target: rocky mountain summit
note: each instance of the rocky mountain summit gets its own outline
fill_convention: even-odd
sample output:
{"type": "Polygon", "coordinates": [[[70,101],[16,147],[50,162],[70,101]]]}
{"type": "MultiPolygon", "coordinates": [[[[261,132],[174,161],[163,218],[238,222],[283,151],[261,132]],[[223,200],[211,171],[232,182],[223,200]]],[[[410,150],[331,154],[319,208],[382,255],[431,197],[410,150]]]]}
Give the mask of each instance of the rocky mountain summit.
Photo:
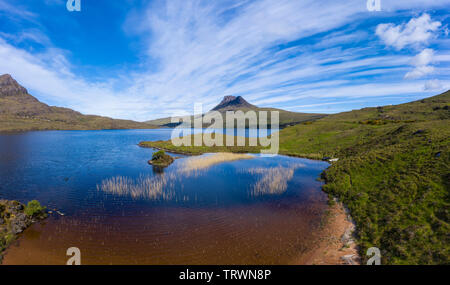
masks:
{"type": "MultiPolygon", "coordinates": [[[[241,96],[234,96],[228,95],[223,97],[222,101],[209,112],[216,111],[221,113],[225,117],[227,111],[236,111],[240,110],[244,112],[251,111],[259,112],[260,111],[265,111],[269,113],[269,119],[270,117],[270,112],[275,111],[279,113],[279,123],[281,128],[291,125],[299,124],[299,123],[316,120],[325,116],[324,114],[303,113],[293,112],[275,108],[263,107],[259,107],[248,102],[241,96]]],[[[148,121],[146,123],[158,126],[165,127],[176,127],[180,125],[180,123],[172,123],[171,117],[162,118],[148,121]]],[[[195,118],[191,115],[191,122],[195,118]]],[[[210,125],[207,124],[202,127],[207,127],[210,125]]]]}
{"type": "Polygon", "coordinates": [[[0,97],[15,96],[27,95],[28,93],[26,89],[17,83],[17,81],[12,78],[10,74],[5,74],[0,76],[0,97]]]}
{"type": "Polygon", "coordinates": [[[238,97],[232,96],[225,96],[221,102],[215,107],[211,110],[214,111],[224,111],[228,110],[245,109],[257,109],[258,107],[247,102],[243,97],[239,96],[238,97]]]}

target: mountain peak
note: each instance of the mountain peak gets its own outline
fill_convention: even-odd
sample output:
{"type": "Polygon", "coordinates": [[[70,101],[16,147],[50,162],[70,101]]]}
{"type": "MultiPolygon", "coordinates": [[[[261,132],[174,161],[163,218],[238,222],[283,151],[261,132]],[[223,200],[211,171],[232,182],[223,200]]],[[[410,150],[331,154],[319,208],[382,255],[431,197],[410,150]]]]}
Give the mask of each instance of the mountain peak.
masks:
{"type": "Polygon", "coordinates": [[[19,84],[17,82],[10,74],[5,74],[0,76],[0,97],[13,96],[28,94],[27,90],[19,84]]]}
{"type": "Polygon", "coordinates": [[[243,108],[255,108],[257,107],[247,102],[243,97],[239,96],[235,96],[227,95],[229,96],[224,96],[223,100],[214,108],[212,110],[214,111],[223,110],[223,109],[227,110],[243,108]]]}
{"type": "Polygon", "coordinates": [[[11,75],[9,74],[4,74],[0,76],[0,81],[3,80],[9,79],[9,80],[13,79],[11,75]]]}

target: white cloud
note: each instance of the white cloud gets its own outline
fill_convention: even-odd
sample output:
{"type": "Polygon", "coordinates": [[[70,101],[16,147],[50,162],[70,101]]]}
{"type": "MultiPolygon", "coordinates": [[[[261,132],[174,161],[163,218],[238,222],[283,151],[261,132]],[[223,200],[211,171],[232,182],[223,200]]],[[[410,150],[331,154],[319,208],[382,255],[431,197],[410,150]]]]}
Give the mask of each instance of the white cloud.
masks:
{"type": "Polygon", "coordinates": [[[435,70],[433,66],[418,66],[409,72],[405,75],[405,79],[415,79],[423,77],[434,72],[434,70],[435,70]]]}
{"type": "Polygon", "coordinates": [[[433,62],[434,52],[432,49],[427,48],[422,51],[422,52],[415,56],[411,62],[411,64],[416,67],[411,71],[409,72],[405,75],[406,80],[407,79],[415,79],[423,77],[434,72],[434,67],[430,65],[433,62]]]}
{"type": "Polygon", "coordinates": [[[424,85],[424,90],[427,91],[439,91],[443,90],[443,85],[440,80],[435,79],[427,81],[424,85]]]}
{"type": "Polygon", "coordinates": [[[121,118],[141,119],[144,114],[151,109],[150,102],[146,102],[144,97],[139,94],[134,94],[131,89],[124,92],[118,92],[113,89],[114,82],[91,83],[76,75],[70,71],[71,66],[60,50],[54,49],[50,49],[47,53],[41,54],[32,54],[26,51],[13,47],[0,38],[0,74],[8,73],[13,75],[17,81],[28,89],[34,91],[31,93],[41,99],[46,98],[54,102],[59,106],[69,107],[87,114],[97,114],[121,118]]]}
{"type": "Polygon", "coordinates": [[[238,7],[225,6],[223,2],[178,1],[156,1],[140,16],[138,21],[128,20],[127,23],[141,23],[134,26],[143,38],[149,37],[148,56],[157,59],[157,67],[151,65],[151,70],[138,74],[128,74],[131,84],[125,90],[117,91],[113,88],[115,79],[107,83],[91,83],[81,76],[70,73],[72,69],[62,51],[48,51],[52,54],[33,54],[15,47],[4,41],[0,43],[0,72],[13,74],[24,85],[39,95],[86,113],[94,113],[116,117],[143,120],[156,117],[170,115],[173,110],[192,110],[191,104],[197,101],[205,104],[205,108],[212,107],[223,95],[240,93],[254,99],[259,98],[258,90],[266,92],[271,88],[278,89],[294,80],[310,77],[320,63],[316,56],[302,57],[270,50],[278,44],[302,38],[338,27],[352,20],[351,16],[360,11],[354,4],[355,0],[344,2],[330,2],[330,6],[313,0],[305,1],[276,1],[263,0],[247,2],[238,7]],[[308,58],[315,61],[311,67],[307,63],[308,58]],[[47,59],[60,59],[50,64],[47,59]]]}
{"type": "Polygon", "coordinates": [[[412,63],[415,66],[425,66],[430,64],[433,60],[434,54],[434,50],[429,48],[425,49],[420,53],[413,58],[412,63]]]}
{"type": "MultiPolygon", "coordinates": [[[[32,37],[28,34],[16,35],[17,39],[5,34],[0,34],[0,73],[10,73],[37,97],[86,113],[138,120],[145,120],[191,111],[194,102],[202,102],[205,109],[213,106],[225,95],[242,95],[252,103],[276,107],[288,107],[306,105],[306,98],[331,98],[335,100],[419,93],[423,91],[424,82],[402,82],[410,58],[404,55],[382,56],[368,43],[365,31],[347,27],[345,31],[338,29],[348,24],[358,23],[373,14],[366,11],[365,1],[357,0],[340,1],[292,0],[271,1],[267,0],[243,1],[229,7],[229,1],[186,1],[154,1],[147,9],[131,13],[125,24],[125,30],[142,39],[142,43],[150,43],[144,48],[149,60],[143,56],[141,64],[149,67],[139,72],[120,72],[118,78],[110,78],[103,82],[96,82],[82,74],[76,74],[65,51],[49,47],[42,54],[24,50],[15,45],[15,40],[28,40],[42,43],[52,40],[44,37],[32,37]],[[290,45],[292,41],[301,40],[320,33],[324,33],[314,41],[309,39],[300,45],[290,45]],[[365,76],[373,77],[369,81],[365,76]]],[[[416,42],[406,38],[425,33],[427,40],[431,37],[431,28],[423,30],[418,26],[409,33],[409,22],[398,29],[399,37],[392,43],[397,45],[416,42]]],[[[417,66],[430,67],[426,54],[417,59],[417,66]]],[[[408,8],[409,1],[397,1],[402,9],[408,8]]],[[[433,24],[430,19],[422,24],[433,24]]]]}
{"type": "Polygon", "coordinates": [[[28,20],[32,20],[38,16],[34,13],[30,12],[20,5],[16,3],[12,4],[9,3],[5,0],[0,0],[0,15],[5,15],[11,20],[21,20],[25,19],[28,20]]]}
{"type": "Polygon", "coordinates": [[[425,12],[423,15],[417,18],[411,19],[407,24],[403,24],[397,25],[391,23],[385,24],[379,24],[376,29],[376,34],[383,40],[386,45],[394,47],[399,50],[409,45],[420,45],[428,43],[429,39],[433,36],[433,32],[437,31],[437,29],[441,26],[441,22],[437,21],[432,22],[430,15],[425,12]]]}
{"type": "Polygon", "coordinates": [[[0,37],[7,39],[16,44],[22,43],[26,41],[29,41],[50,47],[51,46],[51,42],[47,35],[43,33],[38,29],[29,29],[27,30],[23,30],[17,33],[13,34],[6,33],[4,32],[0,32],[0,37]]]}

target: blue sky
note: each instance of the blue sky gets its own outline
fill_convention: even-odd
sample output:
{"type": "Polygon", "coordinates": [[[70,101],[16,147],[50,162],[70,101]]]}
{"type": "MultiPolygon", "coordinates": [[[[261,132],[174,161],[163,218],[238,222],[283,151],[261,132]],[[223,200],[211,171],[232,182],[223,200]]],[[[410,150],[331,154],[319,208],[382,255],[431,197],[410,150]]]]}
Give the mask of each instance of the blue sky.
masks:
{"type": "Polygon", "coordinates": [[[210,109],[226,95],[240,95],[256,105],[281,108],[301,112],[333,113],[366,107],[402,103],[437,94],[450,89],[449,11],[450,0],[421,1],[417,0],[381,0],[381,11],[368,11],[365,0],[328,1],[308,0],[235,0],[210,1],[178,0],[162,1],[129,0],[119,1],[95,0],[81,0],[82,12],[69,12],[66,8],[66,0],[0,0],[0,74],[9,73],[39,99],[47,104],[68,107],[87,114],[95,114],[140,121],[192,112],[194,103],[203,103],[204,109],[210,109]]]}

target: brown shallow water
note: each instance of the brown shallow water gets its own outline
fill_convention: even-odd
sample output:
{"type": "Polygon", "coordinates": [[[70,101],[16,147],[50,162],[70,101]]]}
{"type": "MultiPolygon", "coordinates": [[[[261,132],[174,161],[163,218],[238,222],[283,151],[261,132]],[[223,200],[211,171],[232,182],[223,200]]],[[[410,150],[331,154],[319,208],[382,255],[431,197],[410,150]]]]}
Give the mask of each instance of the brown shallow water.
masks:
{"type": "Polygon", "coordinates": [[[81,264],[291,264],[316,244],[314,237],[327,206],[326,195],[320,190],[322,183],[316,180],[328,164],[324,162],[282,156],[266,157],[255,155],[251,157],[232,157],[228,154],[207,154],[202,156],[176,159],[173,164],[163,170],[153,169],[147,162],[155,150],[137,147],[140,140],[170,140],[170,130],[123,130],[115,131],[32,132],[12,135],[0,135],[0,198],[27,202],[36,198],[50,209],[58,209],[66,215],[62,216],[53,213],[45,222],[31,226],[7,249],[3,264],[65,264],[68,259],[66,252],[69,247],[78,247],[81,251],[81,264]]]}
{"type": "Polygon", "coordinates": [[[69,247],[77,247],[81,250],[82,264],[287,264],[297,259],[311,247],[313,234],[318,228],[326,206],[323,195],[317,195],[317,189],[310,189],[313,198],[300,204],[292,204],[284,200],[277,204],[269,203],[210,209],[195,209],[175,207],[166,207],[142,213],[132,217],[113,216],[95,217],[60,217],[52,216],[43,223],[34,225],[25,232],[6,252],[4,264],[65,264],[67,260],[66,251],[69,247]]]}

